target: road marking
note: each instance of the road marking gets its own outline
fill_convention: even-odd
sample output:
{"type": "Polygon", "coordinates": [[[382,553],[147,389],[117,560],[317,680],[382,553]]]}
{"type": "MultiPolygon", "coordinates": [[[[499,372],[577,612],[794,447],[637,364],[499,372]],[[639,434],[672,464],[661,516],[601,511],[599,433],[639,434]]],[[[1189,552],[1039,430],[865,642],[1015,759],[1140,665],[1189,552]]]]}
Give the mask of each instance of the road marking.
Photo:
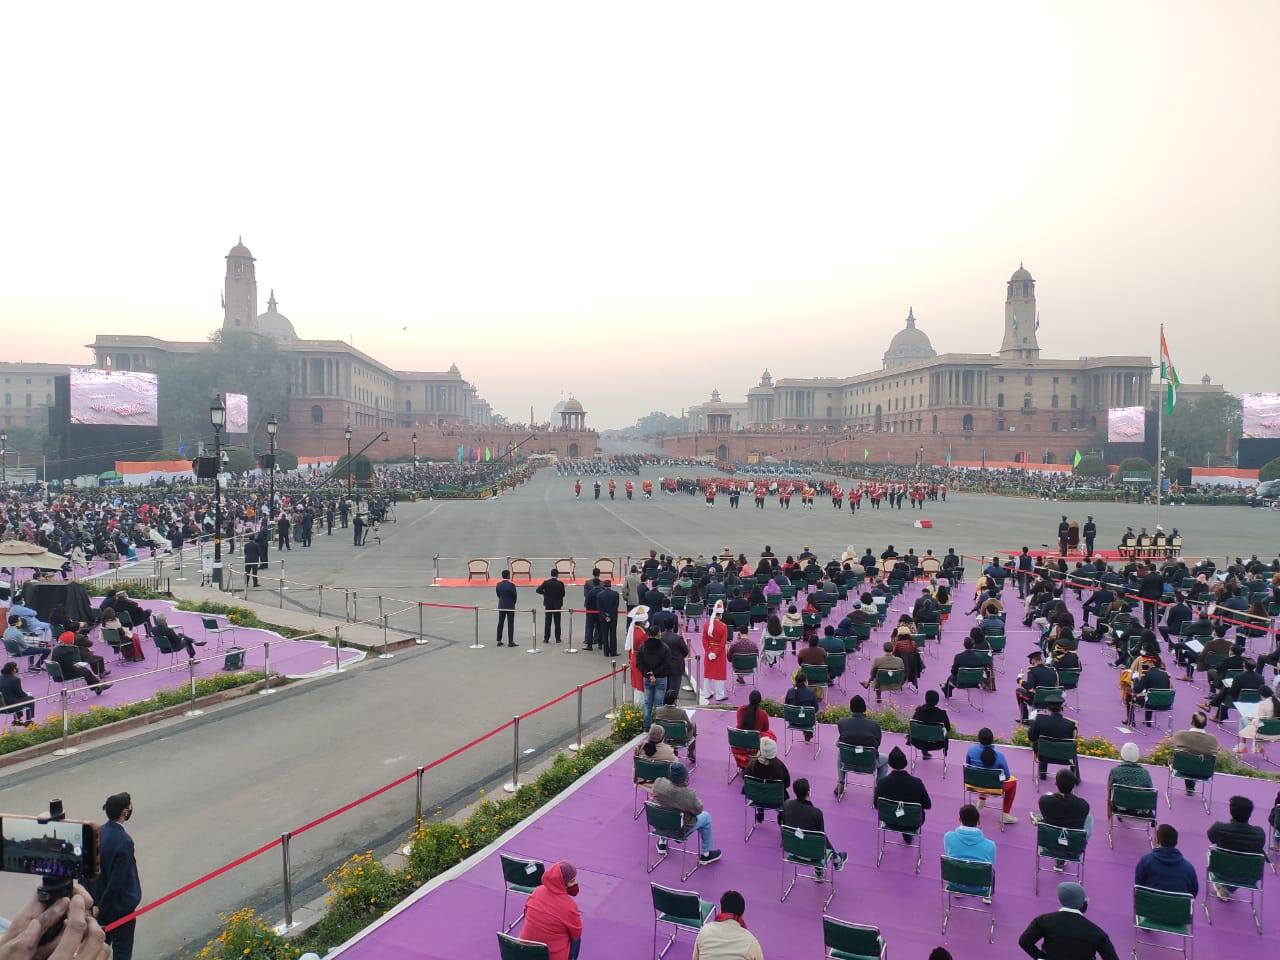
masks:
{"type": "Polygon", "coordinates": [[[445,504],[441,501],[436,504],[432,509],[422,516],[419,517],[409,523],[406,528],[411,528],[431,516],[445,504]]]}

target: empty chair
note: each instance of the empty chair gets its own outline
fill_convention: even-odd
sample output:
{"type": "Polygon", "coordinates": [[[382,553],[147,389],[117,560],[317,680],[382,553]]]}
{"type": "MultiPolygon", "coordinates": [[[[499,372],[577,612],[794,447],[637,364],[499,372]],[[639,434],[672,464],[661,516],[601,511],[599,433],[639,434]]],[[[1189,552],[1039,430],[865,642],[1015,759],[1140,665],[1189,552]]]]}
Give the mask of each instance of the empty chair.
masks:
{"type": "Polygon", "coordinates": [[[651,897],[655,915],[654,924],[654,950],[656,957],[660,960],[676,942],[678,935],[683,931],[691,931],[696,935],[697,931],[715,916],[715,904],[701,899],[697,891],[684,891],[651,883],[651,897]],[[671,928],[670,936],[662,950],[658,952],[658,933],[660,924],[671,928]]]}

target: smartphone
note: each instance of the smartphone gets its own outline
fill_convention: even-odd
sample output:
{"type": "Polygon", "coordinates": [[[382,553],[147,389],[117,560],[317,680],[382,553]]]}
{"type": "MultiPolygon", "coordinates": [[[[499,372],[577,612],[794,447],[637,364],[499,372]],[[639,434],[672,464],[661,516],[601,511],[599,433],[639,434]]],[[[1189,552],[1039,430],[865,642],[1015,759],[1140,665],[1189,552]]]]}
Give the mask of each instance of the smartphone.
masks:
{"type": "Polygon", "coordinates": [[[97,876],[99,869],[99,831],[97,823],[71,820],[49,820],[40,817],[4,814],[0,816],[0,870],[67,880],[83,881],[97,876]]]}

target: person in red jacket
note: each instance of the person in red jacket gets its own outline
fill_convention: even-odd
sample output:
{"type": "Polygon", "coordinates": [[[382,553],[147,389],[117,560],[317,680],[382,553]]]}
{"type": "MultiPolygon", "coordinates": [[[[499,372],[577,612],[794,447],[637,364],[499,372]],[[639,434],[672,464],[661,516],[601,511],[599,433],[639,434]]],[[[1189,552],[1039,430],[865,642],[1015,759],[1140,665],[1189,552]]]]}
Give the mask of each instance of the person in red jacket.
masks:
{"type": "Polygon", "coordinates": [[[726,690],[728,629],[722,620],[724,613],[724,602],[718,599],[705,624],[702,637],[703,653],[703,677],[701,697],[704,702],[710,703],[713,685],[718,703],[727,700],[726,690]]]}
{"type": "Polygon", "coordinates": [[[574,900],[579,891],[576,870],[571,863],[561,861],[548,868],[543,875],[540,886],[528,897],[525,906],[525,920],[519,934],[521,939],[548,946],[550,960],[576,960],[580,948],[583,926],[579,909],[574,900]]]}

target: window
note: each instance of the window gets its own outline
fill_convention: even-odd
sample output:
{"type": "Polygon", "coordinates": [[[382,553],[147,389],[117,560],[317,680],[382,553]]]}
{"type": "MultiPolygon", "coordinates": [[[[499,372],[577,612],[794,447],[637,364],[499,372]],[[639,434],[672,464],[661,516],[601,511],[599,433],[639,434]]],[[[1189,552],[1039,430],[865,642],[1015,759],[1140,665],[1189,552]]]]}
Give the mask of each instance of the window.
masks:
{"type": "Polygon", "coordinates": [[[1030,410],[1032,407],[1032,396],[1030,392],[1024,394],[1023,403],[1023,410],[1030,410]]]}
{"type": "Polygon", "coordinates": [[[324,418],[324,412],[322,407],[318,404],[311,407],[311,421],[313,425],[318,425],[323,424],[324,418]]]}
{"type": "Polygon", "coordinates": [[[1070,409],[1077,409],[1077,395],[1073,393],[1070,397],[1070,409]]]}
{"type": "Polygon", "coordinates": [[[962,430],[965,432],[972,432],[974,428],[974,420],[972,414],[965,414],[962,420],[962,430]]]}
{"type": "Polygon", "coordinates": [[[29,409],[32,405],[32,396],[29,392],[25,397],[25,406],[29,409]]]}
{"type": "Polygon", "coordinates": [[[1053,377],[1051,382],[1055,385],[1059,383],[1059,377],[1053,377]]]}
{"type": "Polygon", "coordinates": [[[1005,404],[1004,394],[1002,392],[997,394],[996,402],[997,408],[1003,408],[1005,404]]]}
{"type": "Polygon", "coordinates": [[[1055,420],[1051,424],[1051,432],[1059,432],[1060,428],[1059,421],[1055,420]]]}
{"type": "Polygon", "coordinates": [[[1059,407],[1059,395],[1055,393],[1051,397],[1051,407],[1055,409],[1059,407]]]}
{"type": "Polygon", "coordinates": [[[1006,423],[1002,416],[997,421],[997,430],[1000,432],[1004,432],[1006,429],[1006,423]]]}
{"type": "Polygon", "coordinates": [[[1031,375],[1026,375],[1024,378],[1024,386],[1031,386],[1033,382],[1033,379],[1031,375]]]}

